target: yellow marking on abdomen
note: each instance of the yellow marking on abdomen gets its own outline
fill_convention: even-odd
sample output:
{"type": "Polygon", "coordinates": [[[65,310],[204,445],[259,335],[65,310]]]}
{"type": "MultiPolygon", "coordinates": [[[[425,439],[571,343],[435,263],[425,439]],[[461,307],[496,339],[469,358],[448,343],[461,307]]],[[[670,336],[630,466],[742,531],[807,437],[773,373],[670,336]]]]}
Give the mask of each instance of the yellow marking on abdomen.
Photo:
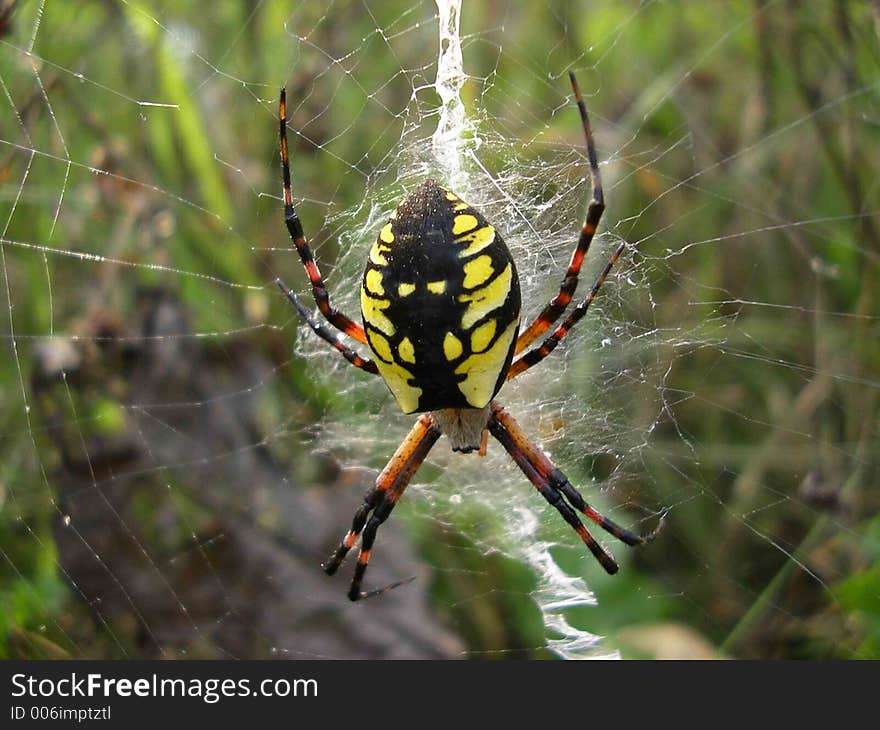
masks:
{"type": "Polygon", "coordinates": [[[438,280],[440,281],[427,282],[427,289],[431,292],[435,294],[443,294],[446,290],[446,286],[447,284],[445,280],[438,280]]]}
{"type": "Polygon", "coordinates": [[[482,255],[464,264],[463,268],[465,276],[463,283],[463,287],[467,289],[473,289],[487,281],[494,273],[491,256],[486,255],[482,255]]]}
{"type": "Polygon", "coordinates": [[[384,295],[385,291],[383,285],[383,276],[381,271],[374,269],[369,269],[365,276],[365,286],[370,293],[378,295],[384,295]]]}
{"type": "Polygon", "coordinates": [[[518,322],[514,321],[508,327],[491,348],[485,352],[471,355],[455,369],[455,374],[465,374],[465,379],[457,385],[471,407],[480,408],[485,407],[492,398],[496,384],[511,344],[517,332],[518,322]]]}
{"type": "Polygon", "coordinates": [[[376,241],[371,248],[369,258],[371,262],[379,266],[388,266],[389,263],[383,254],[383,253],[391,250],[387,247],[381,245],[379,241],[376,241]]]}
{"type": "Polygon", "coordinates": [[[368,295],[367,291],[362,286],[361,291],[361,310],[365,321],[385,334],[390,336],[395,333],[395,326],[391,321],[382,311],[390,306],[390,301],[386,299],[375,299],[368,295]]]}
{"type": "Polygon", "coordinates": [[[409,283],[401,283],[398,288],[398,292],[400,297],[404,297],[408,296],[414,292],[416,288],[415,284],[409,283]]]}
{"type": "Polygon", "coordinates": [[[463,346],[460,340],[451,332],[447,332],[444,339],[443,344],[444,355],[448,361],[453,361],[461,355],[463,350],[463,346]]]}
{"type": "Polygon", "coordinates": [[[381,360],[390,362],[394,359],[392,355],[390,344],[384,336],[372,330],[368,330],[367,333],[369,344],[375,355],[381,360]]]}
{"type": "Polygon", "coordinates": [[[394,396],[399,406],[404,413],[412,413],[417,410],[420,397],[422,393],[422,389],[409,384],[412,374],[396,362],[388,363],[378,360],[376,364],[382,377],[394,396]]]}
{"type": "Polygon", "coordinates": [[[459,258],[466,258],[481,251],[492,243],[495,238],[495,229],[490,225],[486,225],[476,230],[463,235],[457,238],[456,243],[461,244],[469,244],[466,249],[459,253],[459,258]]]}
{"type": "Polygon", "coordinates": [[[478,221],[476,217],[472,215],[462,213],[456,216],[453,221],[452,233],[457,236],[458,235],[472,230],[478,225],[478,221]]]}
{"type": "Polygon", "coordinates": [[[447,191],[445,196],[447,200],[452,201],[456,201],[460,198],[451,191],[447,191]]]}
{"type": "Polygon", "coordinates": [[[496,319],[490,319],[473,330],[471,337],[471,348],[472,352],[477,353],[483,352],[489,345],[496,331],[496,319]]]}
{"type": "Polygon", "coordinates": [[[469,329],[479,320],[495,309],[503,306],[510,292],[513,272],[511,263],[508,263],[505,269],[494,279],[488,285],[469,294],[463,294],[458,297],[459,302],[469,303],[462,317],[462,329],[469,329]]]}
{"type": "Polygon", "coordinates": [[[398,345],[398,352],[402,360],[409,363],[415,363],[415,357],[414,346],[408,337],[404,337],[398,345]]]}
{"type": "Polygon", "coordinates": [[[384,242],[389,244],[394,242],[395,238],[392,229],[393,224],[389,222],[382,228],[379,235],[379,239],[384,242]]]}

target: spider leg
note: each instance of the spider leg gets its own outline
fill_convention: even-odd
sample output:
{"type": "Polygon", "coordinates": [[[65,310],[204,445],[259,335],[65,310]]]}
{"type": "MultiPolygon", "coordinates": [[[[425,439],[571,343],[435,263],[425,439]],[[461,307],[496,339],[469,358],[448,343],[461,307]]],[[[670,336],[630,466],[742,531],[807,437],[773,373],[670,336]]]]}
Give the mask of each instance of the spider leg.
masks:
{"type": "Polygon", "coordinates": [[[574,74],[571,70],[569,75],[580,116],[585,137],[592,191],[583,227],[558,293],[530,325],[518,337],[514,354],[519,354],[553,325],[563,313],[569,304],[577,288],[580,270],[593,238],[605,207],[603,192],[595,148],[587,110],[574,74]]]}
{"type": "Polygon", "coordinates": [[[601,287],[604,283],[610,271],[619,258],[626,246],[625,242],[621,242],[598,277],[591,290],[583,300],[540,346],[529,351],[517,360],[513,362],[505,379],[510,380],[541,361],[551,353],[559,343],[578,321],[583,318],[601,287]]]}
{"type": "Polygon", "coordinates": [[[628,545],[644,544],[654,539],[663,525],[663,517],[656,529],[646,536],[640,536],[620,526],[590,506],[564,475],[527,437],[517,422],[500,405],[493,403],[489,423],[489,429],[547,501],[557,509],[563,517],[575,530],[606,571],[611,574],[618,572],[618,566],[611,554],[594,539],[573,510],[572,506],[597,525],[628,545]]]}
{"type": "Polygon", "coordinates": [[[386,466],[377,478],[375,486],[368,491],[361,506],[356,512],[350,529],[323,568],[329,576],[335,573],[358,538],[362,534],[359,554],[348,596],[353,601],[372,596],[408,581],[402,581],[379,591],[361,592],[361,584],[369,562],[374,541],[379,527],[388,517],[414,475],[441,434],[440,430],[434,426],[429,414],[423,414],[400,445],[386,466]]]}
{"type": "Polygon", "coordinates": [[[286,108],[286,89],[282,88],[280,93],[279,112],[280,140],[283,181],[283,192],[285,221],[290,237],[298,252],[311,283],[314,298],[323,316],[335,327],[362,344],[366,344],[366,337],[363,327],[352,320],[344,314],[331,306],[329,294],[310,248],[305,239],[303,229],[294,207],[291,186],[291,180],[288,151],[286,108]]]}
{"type": "Polygon", "coordinates": [[[312,318],[308,310],[300,301],[293,292],[289,290],[280,279],[276,279],[277,286],[296,309],[300,316],[316,334],[336,349],[350,363],[358,368],[375,375],[379,375],[377,366],[371,359],[362,357],[353,349],[348,347],[335,335],[325,327],[312,318]]]}

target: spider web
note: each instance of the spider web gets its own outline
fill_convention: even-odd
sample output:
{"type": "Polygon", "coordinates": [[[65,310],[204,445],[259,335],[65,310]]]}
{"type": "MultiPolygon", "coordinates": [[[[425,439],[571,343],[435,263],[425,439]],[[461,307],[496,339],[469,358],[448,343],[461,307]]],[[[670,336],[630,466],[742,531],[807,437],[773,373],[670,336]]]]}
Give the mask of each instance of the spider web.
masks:
{"type": "Polygon", "coordinates": [[[875,656],[880,640],[876,608],[878,433],[878,278],[880,190],[876,184],[878,111],[876,9],[846,4],[799,8],[779,2],[699,7],[656,2],[542,3],[252,2],[183,10],[164,2],[63,3],[0,1],[0,260],[7,353],[2,370],[4,463],[0,468],[0,647],[10,656],[375,657],[593,657],[681,655],[698,656],[875,656]],[[354,370],[304,328],[273,286],[278,275],[306,298],[305,276],[283,226],[277,151],[277,92],[287,84],[294,196],[336,306],[355,316],[364,254],[399,199],[429,175],[445,182],[497,226],[518,262],[527,322],[556,292],[582,222],[589,189],[581,130],[566,77],[575,69],[590,110],[608,207],[581,276],[582,296],[620,241],[628,246],[586,317],[549,359],[502,389],[499,399],[591,502],[620,524],[648,533],[665,512],[666,527],[653,544],[633,550],[597,534],[622,565],[610,578],[497,445],[483,459],[453,454],[441,438],[376,541],[368,588],[415,575],[419,580],[360,605],[345,600],[350,565],[331,581],[318,567],[348,526],[363,493],[413,422],[398,412],[383,383],[354,370]]]}

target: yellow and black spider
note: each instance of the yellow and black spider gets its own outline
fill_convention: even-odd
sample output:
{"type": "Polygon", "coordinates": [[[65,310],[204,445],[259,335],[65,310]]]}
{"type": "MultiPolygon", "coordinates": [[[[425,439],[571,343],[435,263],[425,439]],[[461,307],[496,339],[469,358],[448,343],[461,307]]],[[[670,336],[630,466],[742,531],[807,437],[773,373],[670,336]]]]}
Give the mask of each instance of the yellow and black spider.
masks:
{"type": "Polygon", "coordinates": [[[619,569],[612,555],[592,537],[574,510],[630,546],[652,540],[660,526],[644,538],[616,524],[592,508],[558,468],[526,436],[519,425],[494,398],[503,384],[544,359],[585,313],[625,247],[620,243],[587,295],[539,346],[528,348],[563,315],[575,292],[581,267],[604,209],[603,193],[588,115],[573,73],[569,73],[585,136],[592,190],[584,224],[559,291],[535,320],[519,334],[521,295],[515,264],[502,238],[478,211],[430,178],[399,204],[370,250],[361,286],[362,327],[333,307],[293,205],[286,128],[286,92],[282,88],[279,109],[285,224],[305,267],[319,311],[337,329],[370,349],[374,359],[364,358],[316,320],[279,278],[277,285],[314,332],[341,353],[355,367],[383,378],[404,413],[423,413],[364,498],[346,535],[323,569],[333,575],[360,535],[361,546],[348,597],[354,601],[388,590],[360,591],[378,528],[385,521],[440,434],[446,434],[454,451],[485,453],[488,432],[498,440],[544,498],[560,512],[609,574],[619,569]]]}

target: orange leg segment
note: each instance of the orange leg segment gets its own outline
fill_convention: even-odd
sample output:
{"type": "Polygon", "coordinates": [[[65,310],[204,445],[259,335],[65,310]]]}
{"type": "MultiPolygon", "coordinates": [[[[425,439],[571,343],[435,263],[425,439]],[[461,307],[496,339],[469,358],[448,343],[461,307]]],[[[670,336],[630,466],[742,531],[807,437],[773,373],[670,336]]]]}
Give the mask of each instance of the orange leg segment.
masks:
{"type": "Polygon", "coordinates": [[[378,528],[388,517],[414,475],[441,434],[433,424],[429,414],[423,414],[403,441],[377,479],[374,487],[368,491],[361,506],[355,514],[351,528],[329,560],[323,566],[328,575],[333,575],[360,535],[361,545],[348,597],[353,601],[380,594],[409,580],[400,581],[388,587],[368,592],[361,592],[361,584],[370,560],[373,544],[378,528]]]}

